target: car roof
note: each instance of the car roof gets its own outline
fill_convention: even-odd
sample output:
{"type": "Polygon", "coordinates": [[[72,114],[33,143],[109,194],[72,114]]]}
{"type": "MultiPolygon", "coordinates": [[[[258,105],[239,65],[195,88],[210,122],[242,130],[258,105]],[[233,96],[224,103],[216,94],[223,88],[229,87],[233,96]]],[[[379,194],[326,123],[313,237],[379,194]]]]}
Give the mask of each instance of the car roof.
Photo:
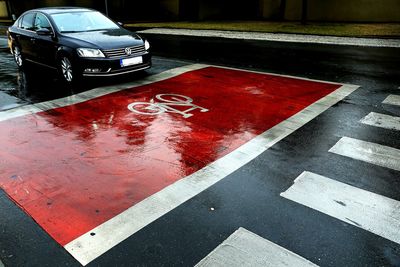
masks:
{"type": "Polygon", "coordinates": [[[80,12],[95,11],[95,10],[87,8],[75,7],[46,7],[44,8],[36,8],[38,9],[28,10],[31,11],[39,11],[43,13],[50,14],[48,15],[60,13],[75,12],[80,12]]]}

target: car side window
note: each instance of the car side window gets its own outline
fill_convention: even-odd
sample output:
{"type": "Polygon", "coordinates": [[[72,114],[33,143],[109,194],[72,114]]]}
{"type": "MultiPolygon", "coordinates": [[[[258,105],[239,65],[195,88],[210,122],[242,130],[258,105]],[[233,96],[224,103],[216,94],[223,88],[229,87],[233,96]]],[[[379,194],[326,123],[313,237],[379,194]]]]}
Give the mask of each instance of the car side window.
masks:
{"type": "Polygon", "coordinates": [[[34,29],[35,31],[46,28],[44,29],[52,30],[51,26],[48,20],[43,14],[39,13],[37,13],[34,22],[34,29]]]}
{"type": "Polygon", "coordinates": [[[33,24],[35,16],[35,13],[28,13],[22,17],[21,25],[21,29],[29,30],[33,30],[33,24]]]}

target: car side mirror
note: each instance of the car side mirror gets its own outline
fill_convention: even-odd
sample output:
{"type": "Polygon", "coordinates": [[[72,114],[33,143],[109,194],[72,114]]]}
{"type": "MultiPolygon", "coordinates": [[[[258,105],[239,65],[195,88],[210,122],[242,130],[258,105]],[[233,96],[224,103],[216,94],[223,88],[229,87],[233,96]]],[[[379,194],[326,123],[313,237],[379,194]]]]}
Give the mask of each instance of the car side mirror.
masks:
{"type": "Polygon", "coordinates": [[[44,36],[48,36],[53,35],[53,32],[50,30],[46,28],[43,28],[38,30],[35,32],[39,35],[44,36]]]}

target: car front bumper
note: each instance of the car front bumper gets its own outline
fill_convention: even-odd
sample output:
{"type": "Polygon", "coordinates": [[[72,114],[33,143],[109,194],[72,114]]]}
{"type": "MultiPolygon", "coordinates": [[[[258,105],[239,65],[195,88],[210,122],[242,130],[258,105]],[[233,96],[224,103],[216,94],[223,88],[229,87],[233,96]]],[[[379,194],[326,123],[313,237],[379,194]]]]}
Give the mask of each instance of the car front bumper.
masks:
{"type": "Polygon", "coordinates": [[[151,67],[151,54],[147,52],[146,53],[132,56],[131,57],[115,58],[79,58],[79,70],[83,76],[89,77],[102,76],[114,76],[133,72],[142,70],[147,69],[151,67]],[[124,59],[132,58],[135,57],[142,57],[142,63],[135,64],[127,66],[121,66],[121,60],[124,59]]]}

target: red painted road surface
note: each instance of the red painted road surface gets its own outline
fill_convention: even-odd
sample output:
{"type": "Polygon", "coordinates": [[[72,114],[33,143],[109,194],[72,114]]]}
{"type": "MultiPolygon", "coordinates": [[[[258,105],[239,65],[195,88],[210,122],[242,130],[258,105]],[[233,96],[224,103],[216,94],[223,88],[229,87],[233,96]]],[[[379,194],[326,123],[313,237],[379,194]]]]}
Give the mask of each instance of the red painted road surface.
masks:
{"type": "MultiPolygon", "coordinates": [[[[64,245],[165,187],[190,174],[232,151],[248,141],[335,90],[339,85],[212,67],[189,72],[167,80],[118,92],[77,104],[0,122],[0,185],[15,202],[30,215],[60,244],[64,245]],[[128,109],[128,105],[135,102],[148,102],[154,99],[154,103],[163,102],[155,96],[170,93],[190,97],[198,107],[189,112],[192,116],[186,118],[182,114],[170,112],[169,106],[151,105],[135,104],[134,108],[142,112],[161,113],[157,115],[138,114],[128,109]]],[[[177,110],[184,111],[192,106],[174,105],[177,110]]],[[[184,101],[180,97],[168,101],[184,101]]]]}

